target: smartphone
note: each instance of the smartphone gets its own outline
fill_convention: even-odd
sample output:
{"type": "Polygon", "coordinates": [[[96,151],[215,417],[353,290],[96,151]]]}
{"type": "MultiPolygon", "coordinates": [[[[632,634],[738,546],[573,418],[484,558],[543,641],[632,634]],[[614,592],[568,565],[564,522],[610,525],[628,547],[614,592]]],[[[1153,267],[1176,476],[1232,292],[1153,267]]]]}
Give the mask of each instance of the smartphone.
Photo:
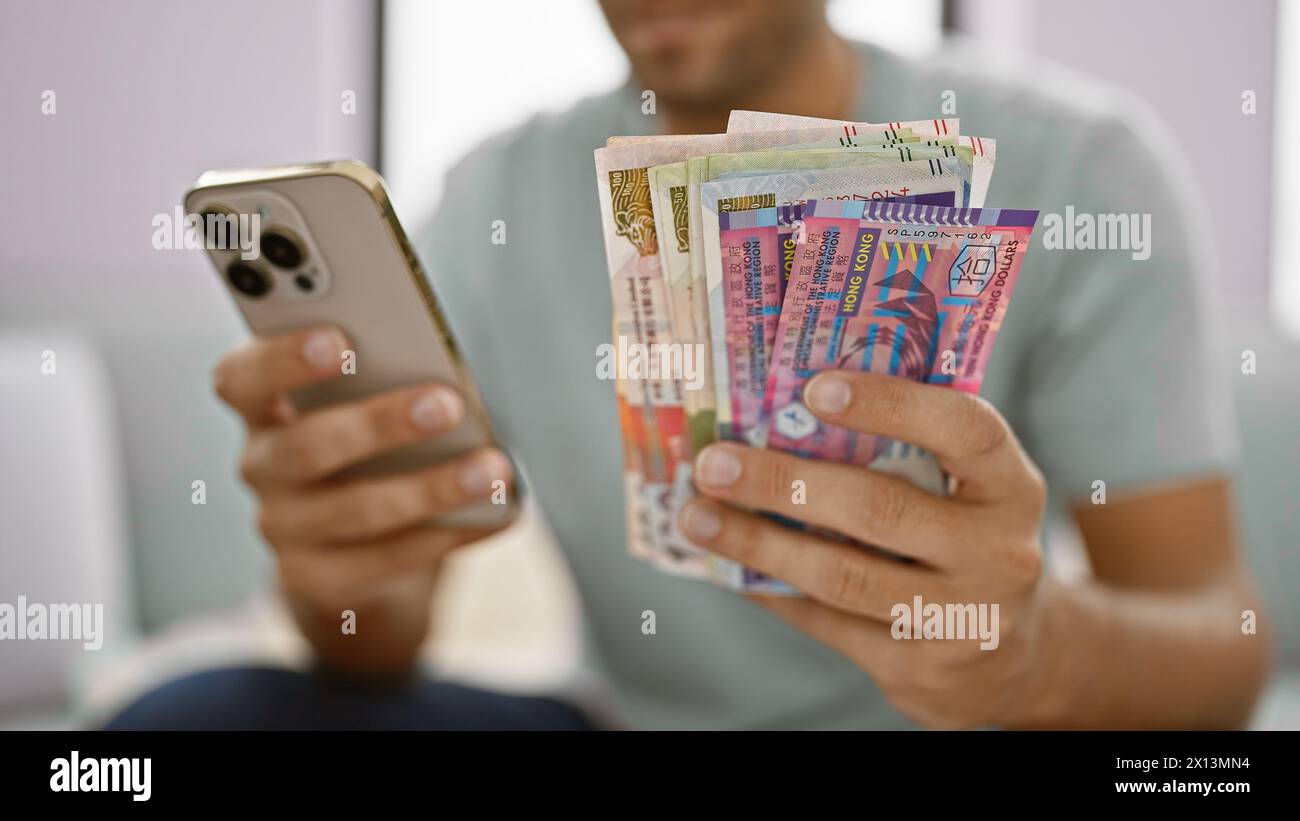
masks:
{"type": "MultiPolygon", "coordinates": [[[[197,215],[206,253],[254,335],[272,335],[318,325],[335,325],[346,334],[351,346],[340,360],[340,376],[292,393],[291,400],[300,412],[362,398],[396,388],[435,381],[456,386],[466,403],[465,419],[454,431],[383,454],[347,471],[346,476],[374,475],[411,469],[451,458],[485,445],[500,446],[478,392],[428,280],[394,212],[381,176],[362,162],[347,160],[314,164],[209,171],[201,175],[184,197],[185,214],[197,215]]],[[[450,525],[492,527],[510,523],[519,512],[514,488],[438,521],[450,525]]]]}

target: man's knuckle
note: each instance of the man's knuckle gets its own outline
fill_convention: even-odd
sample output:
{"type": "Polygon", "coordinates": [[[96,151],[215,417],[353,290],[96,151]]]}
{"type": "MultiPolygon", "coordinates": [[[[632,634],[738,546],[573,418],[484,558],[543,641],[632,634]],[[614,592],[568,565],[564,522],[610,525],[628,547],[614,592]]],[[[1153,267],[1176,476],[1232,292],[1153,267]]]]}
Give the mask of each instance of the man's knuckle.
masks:
{"type": "Polygon", "coordinates": [[[456,472],[460,466],[449,466],[444,469],[437,469],[430,472],[425,476],[422,483],[421,506],[422,512],[433,514],[446,512],[458,506],[463,497],[456,479],[456,472]]]}
{"type": "Polygon", "coordinates": [[[827,560],[823,568],[821,581],[823,589],[833,605],[859,609],[862,604],[869,599],[875,588],[874,575],[859,557],[844,553],[827,560]]]}
{"type": "Polygon", "coordinates": [[[255,520],[257,529],[264,541],[273,546],[279,545],[283,539],[286,530],[283,513],[277,506],[263,502],[258,507],[255,520]]]}
{"type": "Polygon", "coordinates": [[[418,494],[400,485],[366,483],[357,488],[357,493],[351,494],[351,514],[363,533],[374,534],[385,532],[417,517],[422,512],[418,494]]]}
{"type": "Polygon", "coordinates": [[[326,429],[322,430],[316,438],[323,450],[327,449],[331,460],[340,459],[347,461],[372,451],[376,439],[377,426],[369,414],[363,414],[358,424],[349,424],[347,419],[340,419],[326,429]]]}
{"type": "Polygon", "coordinates": [[[1008,561],[1015,579],[1022,584],[1038,580],[1043,570],[1043,556],[1041,550],[1035,545],[1030,544],[1012,551],[1008,561]]]}
{"type": "Polygon", "coordinates": [[[395,441],[402,428],[399,422],[399,411],[394,407],[392,402],[375,401],[368,405],[364,410],[360,424],[350,427],[351,436],[349,442],[359,453],[379,448],[385,443],[395,441]]]}
{"type": "Polygon", "coordinates": [[[744,516],[734,516],[722,511],[721,516],[723,527],[716,540],[725,542],[732,557],[741,564],[749,566],[754,565],[762,550],[762,543],[767,537],[752,520],[744,516]]]}
{"type": "Polygon", "coordinates": [[[407,549],[405,540],[395,539],[371,547],[372,553],[370,565],[371,572],[375,580],[399,575],[409,569],[411,551],[407,549]]]}
{"type": "Polygon", "coordinates": [[[1048,495],[1048,486],[1042,471],[1032,463],[1028,463],[1027,468],[1027,485],[1025,497],[1031,504],[1037,515],[1046,506],[1048,495]]]}
{"type": "Polygon", "coordinates": [[[279,439],[276,457],[282,461],[292,475],[314,478],[329,473],[332,465],[331,454],[328,439],[311,435],[309,431],[302,427],[296,427],[283,432],[279,439]]]}
{"type": "Polygon", "coordinates": [[[241,452],[237,464],[238,474],[242,482],[252,488],[260,477],[260,463],[250,447],[246,446],[241,452]]]}
{"type": "Polygon", "coordinates": [[[229,356],[219,361],[213,368],[211,376],[212,387],[215,395],[223,402],[229,405],[233,404],[233,388],[234,382],[232,361],[229,356]]]}
{"type": "Polygon", "coordinates": [[[763,499],[768,500],[789,499],[794,487],[794,482],[801,479],[802,470],[799,459],[793,457],[781,457],[770,460],[767,466],[759,472],[758,483],[758,489],[763,499]]]}
{"type": "Polygon", "coordinates": [[[970,397],[961,404],[954,421],[954,429],[957,433],[962,454],[974,458],[986,456],[1001,448],[1009,437],[1009,430],[986,401],[978,397],[970,397]]]}
{"type": "Polygon", "coordinates": [[[907,514],[908,496],[895,481],[888,480],[869,483],[860,506],[864,529],[868,532],[891,532],[897,530],[902,524],[907,514]]]}

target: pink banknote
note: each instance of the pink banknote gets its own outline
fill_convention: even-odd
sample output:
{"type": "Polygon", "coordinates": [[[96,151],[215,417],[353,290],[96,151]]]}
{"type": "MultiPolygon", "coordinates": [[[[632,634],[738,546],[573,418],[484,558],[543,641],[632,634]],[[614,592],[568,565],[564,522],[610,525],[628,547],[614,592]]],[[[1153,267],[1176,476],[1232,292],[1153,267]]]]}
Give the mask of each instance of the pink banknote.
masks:
{"type": "Polygon", "coordinates": [[[893,461],[911,456],[908,446],[821,422],[802,403],[803,386],[817,371],[835,368],[888,374],[977,393],[1037,218],[1037,211],[941,207],[883,202],[816,200],[805,203],[786,295],[775,338],[764,396],[769,422],[768,447],[813,458],[866,465],[884,456],[893,461]]]}
{"type": "Polygon", "coordinates": [[[721,268],[723,283],[727,363],[730,380],[731,424],[723,436],[760,445],[758,441],[746,440],[745,434],[760,431],[756,424],[762,409],[768,366],[767,360],[777,328],[782,296],[782,249],[778,234],[777,208],[769,208],[719,213],[721,268]]]}
{"type": "MultiPolygon", "coordinates": [[[[723,279],[725,333],[731,409],[730,421],[721,432],[724,438],[764,447],[768,436],[770,404],[765,397],[777,330],[795,255],[795,232],[803,217],[803,204],[794,204],[719,213],[719,241],[723,279]]],[[[952,191],[899,197],[890,201],[930,205],[954,205],[954,195],[952,191]]]]}

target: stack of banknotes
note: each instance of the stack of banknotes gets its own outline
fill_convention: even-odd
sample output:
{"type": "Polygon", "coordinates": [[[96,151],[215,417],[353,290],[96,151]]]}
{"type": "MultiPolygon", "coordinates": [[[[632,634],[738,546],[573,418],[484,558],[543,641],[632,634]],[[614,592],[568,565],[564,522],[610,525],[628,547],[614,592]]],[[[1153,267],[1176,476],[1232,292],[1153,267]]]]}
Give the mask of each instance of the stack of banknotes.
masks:
{"type": "Polygon", "coordinates": [[[819,421],[802,403],[802,388],[816,371],[832,368],[870,371],[976,393],[1029,243],[1038,212],[983,207],[997,156],[994,139],[961,135],[957,118],[882,124],[856,123],[752,111],[732,111],[726,134],[613,137],[594,154],[613,305],[612,359],[622,434],[629,551],[666,571],[746,591],[791,593],[783,584],[693,545],[677,527],[677,515],[693,493],[692,459],[708,443],[722,438],[811,458],[852,463],[899,475],[941,495],[947,483],[934,457],[909,444],[861,434],[819,421]]]}

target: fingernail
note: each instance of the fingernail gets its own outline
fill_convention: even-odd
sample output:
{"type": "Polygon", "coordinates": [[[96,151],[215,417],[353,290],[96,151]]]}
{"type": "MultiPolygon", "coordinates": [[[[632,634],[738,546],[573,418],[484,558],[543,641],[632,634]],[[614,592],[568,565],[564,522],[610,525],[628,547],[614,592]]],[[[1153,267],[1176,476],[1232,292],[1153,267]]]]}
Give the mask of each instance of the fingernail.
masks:
{"type": "Polygon", "coordinates": [[[697,466],[697,474],[699,481],[705,484],[715,486],[728,486],[739,480],[742,470],[742,465],[738,457],[727,449],[716,447],[709,447],[702,452],[697,466]]]}
{"type": "Polygon", "coordinates": [[[416,426],[427,431],[437,431],[451,428],[460,417],[463,403],[455,392],[447,389],[435,389],[419,397],[411,407],[411,419],[416,426]]]}
{"type": "Polygon", "coordinates": [[[477,458],[463,469],[460,476],[461,489],[468,495],[480,495],[485,493],[491,488],[493,481],[501,477],[497,457],[489,455],[477,458]]]}
{"type": "Polygon", "coordinates": [[[702,504],[692,503],[683,511],[681,524],[683,529],[690,538],[703,541],[707,541],[714,538],[720,533],[722,526],[721,518],[715,511],[702,504]]]}
{"type": "Polygon", "coordinates": [[[807,387],[806,396],[807,403],[813,410],[826,413],[837,413],[847,409],[851,396],[849,386],[836,377],[829,375],[819,375],[812,380],[807,387]]]}
{"type": "Polygon", "coordinates": [[[331,330],[313,332],[305,342],[303,348],[303,357],[315,368],[322,371],[335,368],[340,366],[340,358],[343,348],[343,340],[338,332],[331,330]]]}

